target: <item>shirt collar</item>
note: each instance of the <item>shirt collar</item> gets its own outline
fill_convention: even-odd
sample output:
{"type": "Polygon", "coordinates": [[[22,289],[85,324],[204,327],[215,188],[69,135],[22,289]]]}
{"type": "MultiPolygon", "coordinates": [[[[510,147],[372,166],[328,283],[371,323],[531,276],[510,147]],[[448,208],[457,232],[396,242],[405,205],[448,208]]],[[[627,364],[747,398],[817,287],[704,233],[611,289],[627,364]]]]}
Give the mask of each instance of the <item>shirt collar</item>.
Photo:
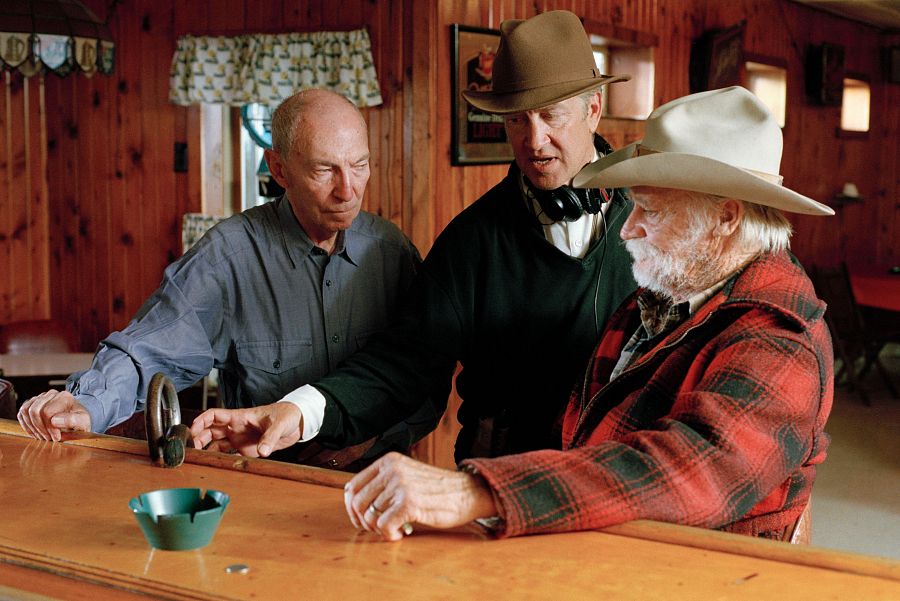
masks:
{"type": "MultiPolygon", "coordinates": [[[[291,259],[294,267],[311,254],[315,252],[316,247],[300,224],[293,212],[290,202],[285,195],[273,202],[277,203],[277,212],[282,228],[282,235],[285,251],[291,259]]],[[[358,236],[354,236],[351,232],[357,228],[358,218],[353,221],[349,230],[339,232],[335,244],[335,249],[331,256],[339,256],[354,265],[358,265],[353,258],[360,255],[358,236]]]]}
{"type": "Polygon", "coordinates": [[[665,332],[670,331],[689,316],[693,314],[714,295],[723,288],[730,275],[712,286],[675,305],[670,297],[646,289],[639,295],[637,300],[640,311],[642,325],[651,338],[665,332]]]}

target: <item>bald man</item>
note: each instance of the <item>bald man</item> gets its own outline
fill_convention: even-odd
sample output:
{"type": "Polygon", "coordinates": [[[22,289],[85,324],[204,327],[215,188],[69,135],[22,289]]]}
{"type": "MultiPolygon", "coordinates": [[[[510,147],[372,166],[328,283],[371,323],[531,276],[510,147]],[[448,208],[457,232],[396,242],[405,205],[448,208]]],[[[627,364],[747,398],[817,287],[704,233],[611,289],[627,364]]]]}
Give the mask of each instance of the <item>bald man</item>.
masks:
{"type": "MultiPolygon", "coordinates": [[[[272,404],[300,386],[324,376],[389,322],[421,259],[412,243],[390,222],[360,210],[370,171],[367,126],[357,107],[343,96],[323,89],[301,91],[284,101],[272,116],[273,147],[264,154],[274,179],[286,190],[283,197],[226,219],[208,232],[198,244],[165,270],[163,281],[126,328],[103,339],[90,369],[70,376],[65,391],[51,390],[26,401],[18,413],[19,423],[35,438],[59,441],[63,430],[104,431],[143,409],[150,379],[158,371],[168,376],[181,391],[216,368],[220,371],[220,396],[228,409],[272,404]]],[[[403,450],[433,429],[439,416],[428,406],[411,419],[351,453],[312,453],[310,449],[293,447],[278,458],[352,469],[390,450],[403,450]]]]}

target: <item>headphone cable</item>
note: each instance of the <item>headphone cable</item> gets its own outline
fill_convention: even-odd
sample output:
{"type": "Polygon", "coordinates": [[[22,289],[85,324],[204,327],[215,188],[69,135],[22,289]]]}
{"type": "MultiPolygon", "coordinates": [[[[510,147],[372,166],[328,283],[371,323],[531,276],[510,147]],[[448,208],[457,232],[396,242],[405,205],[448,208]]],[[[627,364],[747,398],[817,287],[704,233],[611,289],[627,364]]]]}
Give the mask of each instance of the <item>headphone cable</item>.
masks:
{"type": "MultiPolygon", "coordinates": [[[[605,218],[605,211],[601,209],[599,212],[603,228],[603,249],[599,261],[597,279],[593,303],[595,330],[598,340],[601,333],[599,322],[598,309],[599,290],[601,282],[603,266],[608,244],[608,231],[607,222],[605,218]]],[[[608,210],[612,210],[612,198],[608,197],[608,210]]],[[[613,195],[616,193],[613,190],[613,195]]]]}

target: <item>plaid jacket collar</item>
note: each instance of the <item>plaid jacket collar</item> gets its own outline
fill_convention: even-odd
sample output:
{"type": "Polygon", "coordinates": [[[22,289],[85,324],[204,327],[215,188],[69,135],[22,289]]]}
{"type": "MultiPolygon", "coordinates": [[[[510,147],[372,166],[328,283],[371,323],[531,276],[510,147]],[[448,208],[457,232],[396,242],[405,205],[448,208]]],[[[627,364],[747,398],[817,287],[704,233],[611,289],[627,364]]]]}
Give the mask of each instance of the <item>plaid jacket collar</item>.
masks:
{"type": "MultiPolygon", "coordinates": [[[[798,270],[802,275],[803,269],[798,260],[787,250],[776,253],[765,253],[731,276],[717,292],[693,314],[663,336],[659,336],[640,358],[636,359],[626,368],[618,370],[613,381],[623,373],[637,369],[651,361],[660,353],[670,351],[692,329],[703,326],[713,315],[726,311],[761,307],[771,311],[799,331],[807,329],[810,323],[822,318],[826,306],[817,297],[808,277],[796,277],[798,270]]],[[[611,318],[587,369],[578,404],[583,407],[611,382],[611,377],[630,336],[638,326],[640,313],[638,298],[645,290],[639,289],[621,305],[611,318]]]]}

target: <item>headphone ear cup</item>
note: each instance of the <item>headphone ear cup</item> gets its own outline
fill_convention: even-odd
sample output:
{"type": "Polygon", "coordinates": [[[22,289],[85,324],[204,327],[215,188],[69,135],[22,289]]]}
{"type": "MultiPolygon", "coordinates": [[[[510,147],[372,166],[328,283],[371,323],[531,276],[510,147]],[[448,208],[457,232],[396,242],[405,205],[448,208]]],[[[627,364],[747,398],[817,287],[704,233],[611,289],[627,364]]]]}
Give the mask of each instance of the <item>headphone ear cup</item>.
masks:
{"type": "Polygon", "coordinates": [[[577,191],[582,197],[582,204],[585,212],[592,214],[596,214],[600,212],[602,204],[602,198],[601,194],[598,190],[590,189],[578,189],[577,191]]]}
{"type": "Polygon", "coordinates": [[[546,190],[532,189],[533,192],[545,215],[554,222],[563,221],[574,221],[581,217],[584,211],[583,202],[574,189],[568,186],[563,186],[553,190],[546,190]]]}

